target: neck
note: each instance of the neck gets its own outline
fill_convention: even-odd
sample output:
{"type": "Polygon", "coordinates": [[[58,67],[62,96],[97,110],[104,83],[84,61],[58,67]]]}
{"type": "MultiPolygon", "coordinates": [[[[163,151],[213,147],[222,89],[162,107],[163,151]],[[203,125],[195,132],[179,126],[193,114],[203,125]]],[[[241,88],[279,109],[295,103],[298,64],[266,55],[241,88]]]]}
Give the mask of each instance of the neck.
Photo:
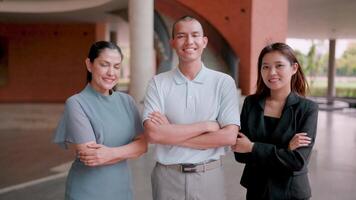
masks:
{"type": "Polygon", "coordinates": [[[101,87],[99,87],[95,84],[94,84],[91,82],[89,83],[94,90],[99,93],[105,96],[111,95],[110,94],[110,90],[104,90],[99,88],[101,87]]]}
{"type": "Polygon", "coordinates": [[[189,62],[180,62],[178,66],[182,74],[190,80],[193,80],[202,68],[202,64],[201,60],[197,60],[199,61],[189,62]]]}
{"type": "Polygon", "coordinates": [[[290,88],[289,90],[283,90],[275,91],[271,90],[270,93],[270,99],[274,101],[285,101],[290,93],[291,92],[290,88]]]}

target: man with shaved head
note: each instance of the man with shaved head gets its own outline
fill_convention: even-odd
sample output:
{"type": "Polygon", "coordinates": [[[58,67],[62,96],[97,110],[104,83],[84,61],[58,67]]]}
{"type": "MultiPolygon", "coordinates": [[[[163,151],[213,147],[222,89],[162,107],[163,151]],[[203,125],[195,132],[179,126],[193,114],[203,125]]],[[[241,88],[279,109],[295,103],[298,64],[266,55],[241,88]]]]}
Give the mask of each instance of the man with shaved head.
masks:
{"type": "Polygon", "coordinates": [[[202,54],[208,43],[208,39],[205,35],[201,24],[198,20],[190,16],[184,16],[176,21],[173,26],[171,44],[179,59],[178,66],[170,71],[156,75],[150,82],[147,89],[144,106],[143,120],[146,136],[150,142],[155,144],[155,156],[156,164],[152,173],[152,188],[154,200],[166,200],[170,199],[179,200],[225,200],[225,195],[223,171],[221,159],[231,145],[235,144],[240,122],[239,118],[237,90],[234,81],[229,75],[208,69],[202,62],[202,54]]]}

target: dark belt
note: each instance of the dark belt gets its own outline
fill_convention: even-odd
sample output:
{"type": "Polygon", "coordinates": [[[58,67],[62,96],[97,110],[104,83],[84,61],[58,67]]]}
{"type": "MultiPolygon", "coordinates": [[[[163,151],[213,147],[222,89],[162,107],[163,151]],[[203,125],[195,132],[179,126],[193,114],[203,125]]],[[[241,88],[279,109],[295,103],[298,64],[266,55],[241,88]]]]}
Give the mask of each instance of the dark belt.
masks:
{"type": "Polygon", "coordinates": [[[178,171],[184,173],[190,173],[203,172],[215,169],[222,166],[222,162],[220,158],[219,160],[210,161],[202,163],[194,164],[180,164],[164,165],[158,162],[157,163],[162,166],[165,167],[177,170],[178,171]]]}

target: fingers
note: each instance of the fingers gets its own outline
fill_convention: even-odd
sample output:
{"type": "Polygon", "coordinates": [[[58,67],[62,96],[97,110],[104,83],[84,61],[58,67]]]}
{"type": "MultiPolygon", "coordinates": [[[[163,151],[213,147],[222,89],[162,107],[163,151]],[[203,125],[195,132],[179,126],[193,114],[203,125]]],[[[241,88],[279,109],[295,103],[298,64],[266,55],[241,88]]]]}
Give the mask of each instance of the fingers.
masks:
{"type": "Polygon", "coordinates": [[[83,162],[96,160],[98,158],[96,156],[90,155],[79,155],[79,159],[83,162]]]}
{"type": "Polygon", "coordinates": [[[97,149],[103,147],[103,145],[102,144],[98,144],[94,143],[92,144],[88,144],[87,147],[93,149],[97,149]]]}
{"type": "Polygon", "coordinates": [[[290,150],[294,150],[300,147],[304,147],[309,145],[310,143],[311,145],[312,139],[306,135],[308,134],[306,133],[302,132],[304,133],[299,133],[295,134],[290,142],[289,147],[290,150]]]}
{"type": "Polygon", "coordinates": [[[297,141],[301,144],[310,144],[311,142],[311,138],[307,136],[307,133],[297,133],[295,136],[297,141]]]}
{"type": "Polygon", "coordinates": [[[92,156],[97,154],[97,150],[96,152],[97,149],[86,149],[88,150],[83,150],[78,152],[78,155],[83,156],[92,156]]]}
{"type": "Polygon", "coordinates": [[[86,151],[82,151],[78,152],[78,157],[82,162],[86,162],[92,160],[94,160],[98,158],[97,153],[97,151],[93,150],[88,150],[86,151]]]}
{"type": "Polygon", "coordinates": [[[159,118],[155,116],[149,115],[149,118],[154,124],[159,125],[163,124],[163,121],[159,118]]]}
{"type": "Polygon", "coordinates": [[[243,133],[239,132],[238,133],[237,137],[240,138],[246,138],[246,137],[243,133]]]}
{"type": "Polygon", "coordinates": [[[100,158],[99,158],[95,155],[80,155],[79,157],[80,161],[84,163],[85,165],[90,166],[95,166],[100,164],[100,158]]]}
{"type": "Polygon", "coordinates": [[[148,116],[151,121],[157,125],[168,124],[169,122],[167,118],[159,112],[153,112],[148,115],[150,116],[148,116]]]}
{"type": "Polygon", "coordinates": [[[81,161],[87,166],[91,166],[91,167],[99,165],[99,163],[95,161],[90,160],[88,161],[81,161]]]}

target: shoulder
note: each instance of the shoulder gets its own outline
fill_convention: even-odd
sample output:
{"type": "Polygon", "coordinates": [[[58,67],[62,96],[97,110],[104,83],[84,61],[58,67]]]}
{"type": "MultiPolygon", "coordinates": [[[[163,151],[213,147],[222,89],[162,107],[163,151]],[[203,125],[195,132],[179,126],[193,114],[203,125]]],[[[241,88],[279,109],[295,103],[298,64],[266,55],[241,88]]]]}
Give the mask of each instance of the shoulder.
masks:
{"type": "Polygon", "coordinates": [[[73,95],[68,98],[65,102],[65,105],[68,106],[78,106],[80,101],[81,101],[82,98],[80,93],[73,95]]]}
{"type": "Polygon", "coordinates": [[[172,70],[155,75],[149,82],[147,88],[146,93],[150,93],[153,91],[157,90],[159,91],[164,90],[168,88],[173,84],[175,83],[175,77],[176,69],[172,69],[172,70]]]}
{"type": "Polygon", "coordinates": [[[128,94],[123,92],[117,91],[116,90],[113,94],[115,98],[123,100],[125,103],[134,103],[134,101],[133,97],[132,97],[128,94]]]}
{"type": "Polygon", "coordinates": [[[139,102],[138,104],[133,97],[126,93],[120,92],[119,91],[115,92],[115,93],[117,97],[118,98],[120,98],[115,102],[122,102],[123,106],[126,107],[132,111],[134,111],[138,110],[139,106],[139,102]]]}
{"type": "Polygon", "coordinates": [[[89,86],[87,83],[87,86],[82,90],[80,92],[73,95],[68,98],[65,103],[67,105],[80,105],[85,103],[90,102],[93,100],[93,96],[90,92],[89,86]]]}
{"type": "Polygon", "coordinates": [[[228,74],[218,71],[212,69],[206,68],[206,73],[207,71],[208,76],[215,77],[219,79],[228,80],[233,81],[233,78],[228,74]]]}
{"type": "Polygon", "coordinates": [[[169,80],[171,80],[174,75],[176,69],[172,69],[172,70],[165,72],[163,72],[154,76],[152,79],[153,81],[158,82],[169,80]]]}
{"type": "Polygon", "coordinates": [[[205,79],[209,81],[210,83],[218,85],[218,87],[223,89],[229,91],[232,89],[236,88],[235,80],[228,74],[214,70],[206,68],[205,79]]]}
{"type": "Polygon", "coordinates": [[[244,113],[249,112],[256,112],[261,109],[261,105],[263,105],[263,102],[265,97],[259,95],[253,94],[245,97],[243,103],[242,110],[244,110],[244,113]]]}
{"type": "Polygon", "coordinates": [[[76,113],[82,113],[83,111],[83,101],[80,94],[76,94],[70,97],[65,101],[65,105],[64,110],[65,115],[69,115],[71,116],[76,113]]]}
{"type": "Polygon", "coordinates": [[[262,97],[258,95],[254,94],[246,96],[244,102],[246,102],[246,104],[251,104],[258,103],[258,102],[262,97]]]}
{"type": "Polygon", "coordinates": [[[311,110],[318,110],[318,104],[314,101],[305,97],[299,96],[298,95],[299,102],[298,107],[302,108],[300,109],[311,110]]]}

